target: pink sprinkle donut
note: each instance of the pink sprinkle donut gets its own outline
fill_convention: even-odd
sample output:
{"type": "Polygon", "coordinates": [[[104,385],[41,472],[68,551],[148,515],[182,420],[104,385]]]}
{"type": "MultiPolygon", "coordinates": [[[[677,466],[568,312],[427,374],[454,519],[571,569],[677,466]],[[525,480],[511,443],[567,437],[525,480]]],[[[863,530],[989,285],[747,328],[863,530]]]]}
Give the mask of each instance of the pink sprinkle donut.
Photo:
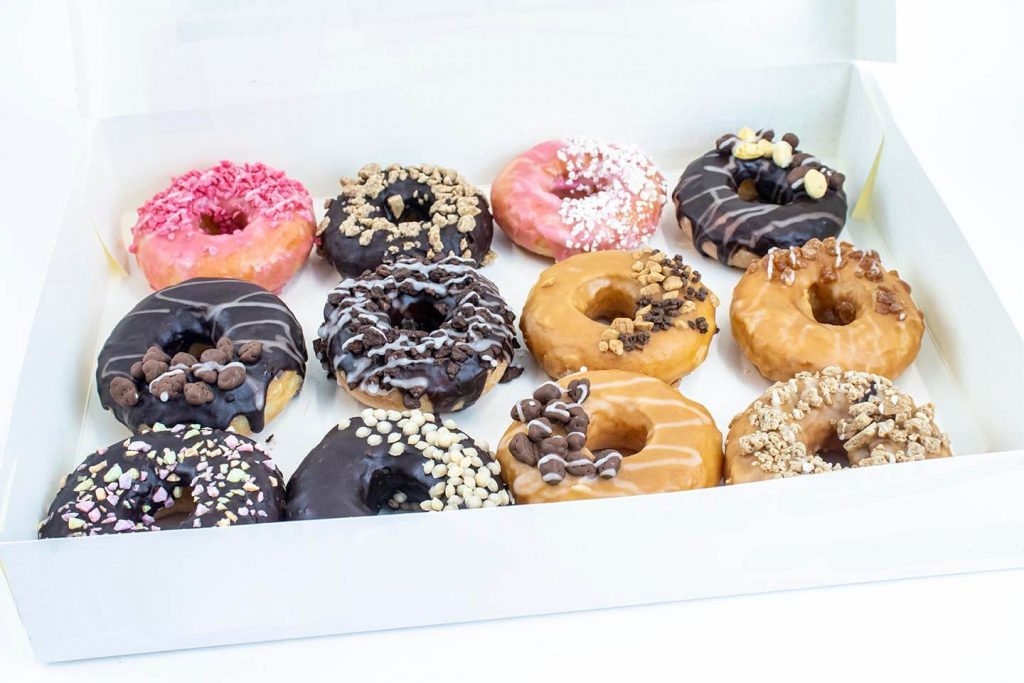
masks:
{"type": "Polygon", "coordinates": [[[574,137],[541,143],[512,160],[502,171],[492,185],[491,200],[494,219],[515,243],[533,252],[560,260],[580,252],[633,249],[643,243],[655,232],[666,199],[665,180],[650,158],[635,146],[603,143],[592,139],[574,137]]]}
{"type": "Polygon", "coordinates": [[[278,292],[307,259],[313,244],[315,229],[311,197],[302,184],[261,163],[237,165],[223,160],[218,165],[203,170],[195,169],[173,179],[170,187],[157,194],[139,209],[130,249],[151,286],[160,289],[197,277],[220,277],[246,280],[278,292]]]}

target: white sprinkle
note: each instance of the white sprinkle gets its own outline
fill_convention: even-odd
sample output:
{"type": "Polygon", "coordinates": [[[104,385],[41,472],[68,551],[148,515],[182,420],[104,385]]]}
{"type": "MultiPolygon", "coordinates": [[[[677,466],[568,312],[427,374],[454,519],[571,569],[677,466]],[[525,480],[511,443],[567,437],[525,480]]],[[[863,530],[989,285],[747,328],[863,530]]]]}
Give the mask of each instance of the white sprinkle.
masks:
{"type": "Polygon", "coordinates": [[[385,421],[381,421],[376,425],[377,431],[383,434],[387,434],[392,431],[393,427],[392,423],[385,421]]]}
{"type": "Polygon", "coordinates": [[[380,435],[376,434],[371,434],[367,439],[367,443],[371,446],[376,446],[380,445],[383,441],[383,439],[380,435]]]}
{"type": "Polygon", "coordinates": [[[338,422],[338,429],[343,430],[348,429],[351,423],[351,419],[345,418],[338,422]]]}
{"type": "Polygon", "coordinates": [[[359,427],[356,431],[356,436],[363,439],[367,438],[371,434],[371,430],[368,426],[359,427]]]}
{"type": "Polygon", "coordinates": [[[394,443],[389,449],[389,454],[392,456],[399,456],[403,454],[405,449],[404,445],[400,443],[394,443]]]}

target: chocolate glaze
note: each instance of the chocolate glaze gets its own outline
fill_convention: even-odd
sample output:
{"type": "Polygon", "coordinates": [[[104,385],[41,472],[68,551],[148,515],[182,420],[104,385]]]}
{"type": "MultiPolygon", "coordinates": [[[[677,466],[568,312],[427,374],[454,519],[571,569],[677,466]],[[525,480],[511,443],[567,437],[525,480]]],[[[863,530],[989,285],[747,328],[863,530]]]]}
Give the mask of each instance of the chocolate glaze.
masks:
{"type": "Polygon", "coordinates": [[[272,380],[283,372],[291,370],[304,377],[307,356],[301,328],[291,311],[277,296],[257,285],[239,280],[214,278],[195,278],[153,293],[137,304],[114,328],[99,354],[96,380],[101,406],[112,411],[117,419],[134,431],[143,425],[193,423],[224,429],[236,415],[245,415],[254,433],[263,430],[266,391],[272,380]],[[180,393],[164,401],[149,391],[147,382],[134,378],[130,370],[152,344],[158,346],[171,356],[197,343],[213,347],[222,336],[228,336],[237,345],[250,341],[262,343],[262,353],[257,361],[245,364],[246,378],[240,386],[226,391],[212,385],[213,401],[200,405],[190,405],[180,393]],[[118,376],[134,381],[138,392],[138,402],[130,407],[113,400],[110,384],[118,376]]]}
{"type": "Polygon", "coordinates": [[[489,373],[502,361],[511,362],[519,344],[514,331],[514,314],[498,293],[497,286],[474,270],[469,260],[450,257],[436,263],[406,260],[377,267],[376,271],[342,281],[330,294],[324,310],[324,320],[313,346],[329,377],[343,371],[349,388],[380,395],[396,388],[402,392],[407,408],[421,407],[421,397],[427,395],[436,413],[468,407],[482,395],[489,373]],[[450,371],[453,363],[458,366],[454,375],[450,371]]]}
{"type": "Polygon", "coordinates": [[[66,477],[39,527],[39,538],[51,538],[159,530],[163,528],[192,528],[278,521],[283,518],[285,502],[284,478],[260,443],[236,434],[192,425],[178,425],[171,429],[154,430],[135,435],[91,454],[66,477]],[[193,508],[178,521],[162,524],[159,511],[174,508],[177,501],[189,500],[193,508]]]}
{"type": "MultiPolygon", "coordinates": [[[[717,246],[717,259],[726,265],[741,248],[763,257],[770,249],[800,246],[813,237],[821,239],[839,234],[845,223],[847,208],[846,195],[842,188],[828,190],[821,199],[813,199],[801,190],[794,191],[787,182],[788,169],[779,168],[770,158],[740,159],[726,151],[717,149],[707,153],[687,166],[672,194],[679,222],[689,219],[692,224],[694,247],[707,257],[702,245],[709,242],[717,246]],[[739,184],[748,178],[754,181],[761,201],[747,201],[736,195],[739,184]]],[[[807,162],[815,163],[814,157],[808,157],[807,162]]]]}
{"type": "MultiPolygon", "coordinates": [[[[346,195],[339,195],[330,205],[326,213],[327,227],[319,235],[318,252],[345,277],[355,277],[384,263],[389,263],[404,258],[420,258],[436,260],[449,255],[467,257],[460,242],[465,238],[469,258],[477,267],[481,264],[491,245],[493,234],[493,221],[487,200],[481,192],[474,195],[479,212],[474,218],[474,227],[470,232],[460,233],[454,224],[440,228],[439,235],[443,248],[439,254],[430,244],[428,230],[423,230],[417,235],[396,237],[385,231],[376,231],[367,245],[360,244],[360,235],[346,236],[340,227],[349,217],[349,204],[346,195]],[[402,245],[406,242],[412,242],[411,248],[402,245]],[[397,247],[397,252],[389,251],[389,247],[397,247]]],[[[414,219],[430,224],[430,207],[436,201],[431,185],[410,178],[388,184],[382,192],[366,200],[373,206],[370,218],[383,218],[397,226],[399,220],[409,220],[408,216],[395,216],[387,202],[387,198],[396,194],[402,197],[408,210],[416,215],[414,219]]]]}

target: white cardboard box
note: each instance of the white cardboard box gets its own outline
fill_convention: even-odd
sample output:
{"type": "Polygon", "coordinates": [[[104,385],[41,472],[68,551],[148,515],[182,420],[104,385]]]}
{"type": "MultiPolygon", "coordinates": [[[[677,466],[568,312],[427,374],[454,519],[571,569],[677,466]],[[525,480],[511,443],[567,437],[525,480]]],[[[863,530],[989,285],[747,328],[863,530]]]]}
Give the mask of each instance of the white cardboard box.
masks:
{"type": "MultiPolygon", "coordinates": [[[[90,148],[65,217],[29,346],[0,475],[0,559],[38,658],[56,660],[542,613],[1024,565],[1024,512],[1017,500],[1024,483],[1024,429],[1017,400],[1024,346],[961,235],[895,126],[860,59],[892,57],[890,3],[787,1],[775,9],[788,21],[771,22],[753,2],[630,3],[526,3],[478,17],[468,0],[434,3],[390,2],[387,13],[324,2],[250,4],[229,10],[197,4],[86,4],[76,11],[81,105],[90,148]],[[336,180],[368,161],[448,164],[484,186],[512,155],[547,137],[578,133],[640,143],[671,177],[722,133],[746,124],[795,131],[810,149],[847,173],[850,199],[861,198],[844,236],[881,251],[886,265],[898,268],[927,314],[928,333],[919,358],[898,383],[917,397],[936,401],[939,422],[951,435],[957,458],[685,493],[435,515],[404,515],[38,542],[34,533],[60,478],[91,450],[126,436],[124,428],[98,406],[92,381],[96,352],[115,321],[148,291],[121,241],[135,208],[176,173],[223,158],[264,161],[303,181],[318,198],[333,194],[336,180]]],[[[680,237],[669,206],[655,245],[685,254],[723,300],[717,320],[722,327],[706,363],[681,382],[680,391],[708,406],[721,429],[767,385],[744,359],[728,333],[728,301],[737,273],[697,256],[680,237]]],[[[262,436],[275,434],[275,457],[287,475],[336,420],[359,409],[329,382],[312,359],[304,392],[262,436]]],[[[495,443],[507,425],[507,408],[539,382],[542,374],[524,353],[528,373],[454,416],[467,431],[495,443]]],[[[484,269],[518,312],[543,261],[516,248],[498,234],[498,262],[484,269]]],[[[311,339],[335,274],[316,256],[283,294],[311,339]]]]}

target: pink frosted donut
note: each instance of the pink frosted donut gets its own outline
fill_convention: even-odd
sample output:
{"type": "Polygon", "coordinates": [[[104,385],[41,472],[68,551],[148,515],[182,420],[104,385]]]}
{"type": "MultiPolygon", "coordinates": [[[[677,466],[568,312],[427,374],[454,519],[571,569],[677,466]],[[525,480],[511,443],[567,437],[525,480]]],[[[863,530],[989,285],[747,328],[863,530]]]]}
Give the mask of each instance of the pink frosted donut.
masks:
{"type": "Polygon", "coordinates": [[[491,202],[495,220],[514,242],[533,252],[560,260],[577,253],[601,250],[628,250],[643,244],[655,231],[666,199],[665,180],[650,158],[633,145],[609,144],[590,139],[575,137],[541,143],[512,160],[502,171],[492,185],[491,202]]]}
{"type": "Polygon", "coordinates": [[[138,221],[132,229],[133,239],[130,249],[151,286],[160,289],[197,277],[220,277],[246,280],[278,292],[307,259],[313,244],[315,229],[311,197],[302,184],[261,163],[238,165],[222,160],[218,165],[202,170],[194,169],[174,179],[169,187],[153,197],[138,210],[138,221]]]}

